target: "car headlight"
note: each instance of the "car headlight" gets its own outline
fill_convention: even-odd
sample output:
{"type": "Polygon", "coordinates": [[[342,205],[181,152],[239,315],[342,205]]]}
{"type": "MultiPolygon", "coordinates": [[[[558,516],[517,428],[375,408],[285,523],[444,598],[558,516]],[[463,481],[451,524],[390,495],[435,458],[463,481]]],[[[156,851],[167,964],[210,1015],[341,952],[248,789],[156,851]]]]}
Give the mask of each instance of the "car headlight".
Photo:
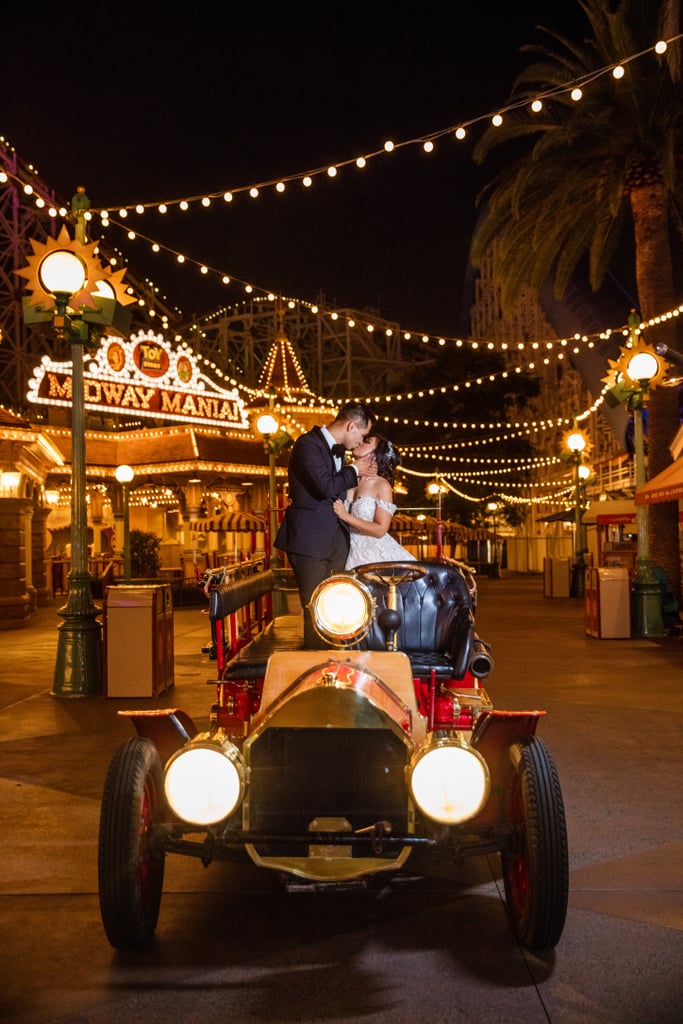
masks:
{"type": "Polygon", "coordinates": [[[318,585],[309,602],[309,609],[315,630],[323,640],[336,646],[342,647],[358,642],[367,634],[374,616],[374,599],[368,588],[362,582],[351,576],[338,574],[331,576],[318,585]]]}
{"type": "Polygon", "coordinates": [[[246,767],[240,751],[228,740],[203,738],[195,740],[175,753],[166,766],[164,777],[164,791],[169,806],[176,815],[183,820],[196,825],[210,825],[222,820],[232,813],[244,797],[246,774],[246,767]]]}
{"type": "Polygon", "coordinates": [[[431,740],[414,755],[410,768],[410,789],[416,804],[426,816],[438,822],[451,825],[465,821],[474,816],[487,801],[490,789],[490,777],[487,764],[478,752],[458,738],[450,737],[431,740]]]}

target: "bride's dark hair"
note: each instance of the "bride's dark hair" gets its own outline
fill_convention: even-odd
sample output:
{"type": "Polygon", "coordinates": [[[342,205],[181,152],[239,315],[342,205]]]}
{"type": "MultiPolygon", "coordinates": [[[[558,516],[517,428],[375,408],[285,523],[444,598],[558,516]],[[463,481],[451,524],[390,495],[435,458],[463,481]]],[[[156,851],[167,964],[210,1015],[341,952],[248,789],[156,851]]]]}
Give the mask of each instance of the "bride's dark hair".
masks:
{"type": "Polygon", "coordinates": [[[376,459],[378,475],[386,479],[393,488],[396,468],[401,464],[400,453],[393,443],[380,435],[374,434],[373,436],[377,439],[377,443],[373,453],[376,459]]]}

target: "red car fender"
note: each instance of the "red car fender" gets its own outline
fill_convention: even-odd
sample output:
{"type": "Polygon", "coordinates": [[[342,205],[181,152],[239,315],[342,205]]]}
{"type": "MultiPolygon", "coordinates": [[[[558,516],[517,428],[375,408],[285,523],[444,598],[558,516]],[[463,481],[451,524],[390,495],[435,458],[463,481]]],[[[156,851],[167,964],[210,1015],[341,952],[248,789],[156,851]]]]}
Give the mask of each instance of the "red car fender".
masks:
{"type": "Polygon", "coordinates": [[[514,744],[529,738],[535,734],[539,719],[547,712],[539,710],[510,711],[490,710],[482,713],[477,720],[470,743],[484,758],[489,768],[491,784],[490,796],[485,806],[470,824],[478,826],[495,825],[509,820],[508,808],[510,788],[515,772],[515,767],[510,755],[511,748],[514,744]]]}
{"type": "Polygon", "coordinates": [[[119,710],[118,715],[131,719],[138,735],[143,738],[151,740],[157,748],[163,763],[178,749],[183,746],[198,734],[198,729],[189,715],[180,709],[162,709],[158,710],[119,710]]]}

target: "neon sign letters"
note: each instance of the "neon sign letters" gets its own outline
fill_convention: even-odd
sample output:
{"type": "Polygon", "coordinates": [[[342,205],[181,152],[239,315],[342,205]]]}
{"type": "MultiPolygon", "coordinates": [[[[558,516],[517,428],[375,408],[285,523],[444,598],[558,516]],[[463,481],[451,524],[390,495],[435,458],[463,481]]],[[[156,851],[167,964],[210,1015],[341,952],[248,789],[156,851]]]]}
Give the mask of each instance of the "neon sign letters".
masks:
{"type": "MultiPolygon", "coordinates": [[[[84,372],[85,408],[93,410],[105,410],[118,415],[147,417],[156,419],[198,423],[250,430],[243,399],[237,388],[223,389],[200,371],[194,354],[185,347],[172,348],[161,336],[149,331],[133,335],[127,340],[106,336],[92,357],[86,357],[84,372]]],[[[70,406],[72,399],[72,362],[55,362],[48,356],[44,356],[29,385],[28,400],[36,404],[70,406]]]]}

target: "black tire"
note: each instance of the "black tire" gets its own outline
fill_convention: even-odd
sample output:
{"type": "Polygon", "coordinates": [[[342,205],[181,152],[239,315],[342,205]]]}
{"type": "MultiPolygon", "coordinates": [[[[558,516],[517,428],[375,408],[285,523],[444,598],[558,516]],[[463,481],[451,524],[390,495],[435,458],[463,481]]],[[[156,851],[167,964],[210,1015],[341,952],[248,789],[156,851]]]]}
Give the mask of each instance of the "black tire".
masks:
{"type": "Polygon", "coordinates": [[[513,745],[511,755],[515,769],[510,795],[510,812],[514,830],[512,844],[502,852],[502,869],[507,911],[514,935],[524,947],[532,951],[550,950],[557,944],[564,928],[568,899],[568,845],[563,800],[558,776],[551,756],[544,742],[535,736],[527,742],[513,745]]]}
{"type": "Polygon", "coordinates": [[[100,817],[98,865],[100,911],[105,931],[112,946],[119,949],[141,948],[151,942],[158,919],[165,867],[165,850],[154,834],[154,825],[162,819],[164,804],[161,762],[156,748],[150,740],[136,737],[121,743],[112,758],[105,784],[100,817]]]}

